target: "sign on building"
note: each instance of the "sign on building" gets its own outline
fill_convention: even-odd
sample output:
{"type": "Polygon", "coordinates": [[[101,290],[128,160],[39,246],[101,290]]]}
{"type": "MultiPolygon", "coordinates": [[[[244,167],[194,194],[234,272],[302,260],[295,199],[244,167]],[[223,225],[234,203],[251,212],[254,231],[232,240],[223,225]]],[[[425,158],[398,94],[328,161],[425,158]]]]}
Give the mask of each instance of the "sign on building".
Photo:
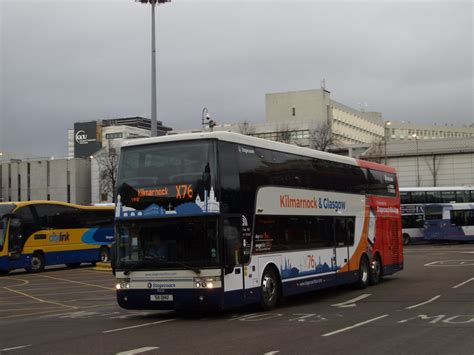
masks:
{"type": "Polygon", "coordinates": [[[91,121],[89,122],[82,122],[74,124],[74,156],[77,158],[83,158],[88,157],[92,155],[99,150],[102,146],[100,130],[98,130],[97,121],[91,121]]]}

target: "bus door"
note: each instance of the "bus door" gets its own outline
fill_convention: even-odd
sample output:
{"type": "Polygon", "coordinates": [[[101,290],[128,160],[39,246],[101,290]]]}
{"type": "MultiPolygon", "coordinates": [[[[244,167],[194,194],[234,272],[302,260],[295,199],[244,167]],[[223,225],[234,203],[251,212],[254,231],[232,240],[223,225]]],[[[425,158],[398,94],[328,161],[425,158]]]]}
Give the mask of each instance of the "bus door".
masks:
{"type": "Polygon", "coordinates": [[[355,217],[336,217],[334,220],[334,224],[335,244],[336,242],[335,250],[336,264],[342,268],[346,265],[348,270],[350,270],[349,259],[350,261],[350,255],[349,246],[354,245],[355,217]]]}
{"type": "Polygon", "coordinates": [[[222,227],[224,258],[224,275],[223,280],[224,288],[224,292],[229,292],[233,291],[234,294],[239,293],[238,297],[242,297],[244,293],[244,278],[242,258],[243,256],[242,225],[242,219],[240,215],[237,217],[224,217],[222,220],[222,227]]]}
{"type": "Polygon", "coordinates": [[[21,227],[21,220],[15,217],[10,219],[9,227],[8,246],[8,251],[9,259],[13,261],[20,259],[22,252],[24,242],[23,239],[21,227]]]}

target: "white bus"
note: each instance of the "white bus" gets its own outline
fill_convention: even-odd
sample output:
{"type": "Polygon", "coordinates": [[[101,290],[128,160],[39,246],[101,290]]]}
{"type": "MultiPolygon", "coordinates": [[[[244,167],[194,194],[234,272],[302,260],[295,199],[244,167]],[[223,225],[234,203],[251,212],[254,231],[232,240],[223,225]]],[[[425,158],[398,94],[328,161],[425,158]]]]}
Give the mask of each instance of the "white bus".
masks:
{"type": "Polygon", "coordinates": [[[403,233],[403,240],[405,245],[415,241],[424,241],[424,226],[426,218],[425,213],[426,205],[436,203],[459,203],[474,202],[474,186],[465,186],[461,187],[400,187],[400,197],[403,233]]]}
{"type": "Polygon", "coordinates": [[[122,146],[117,183],[115,272],[117,279],[117,299],[120,306],[127,309],[223,309],[258,302],[264,310],[273,309],[284,296],[342,284],[355,283],[362,287],[379,282],[381,278],[403,269],[403,263],[399,196],[395,169],[385,166],[327,153],[228,132],[210,132],[167,136],[126,141],[122,146]]]}

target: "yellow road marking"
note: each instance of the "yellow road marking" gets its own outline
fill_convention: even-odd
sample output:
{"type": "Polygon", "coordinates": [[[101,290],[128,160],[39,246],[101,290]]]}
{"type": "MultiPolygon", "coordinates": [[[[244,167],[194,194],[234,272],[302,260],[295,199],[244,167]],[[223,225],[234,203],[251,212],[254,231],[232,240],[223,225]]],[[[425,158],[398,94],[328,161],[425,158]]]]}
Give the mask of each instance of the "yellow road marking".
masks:
{"type": "Polygon", "coordinates": [[[87,283],[78,281],[71,280],[60,278],[50,276],[42,275],[36,275],[40,277],[53,279],[70,282],[71,283],[75,283],[84,285],[89,286],[101,288],[109,290],[114,290],[114,288],[110,287],[108,287],[92,284],[87,283]]]}
{"type": "MultiPolygon", "coordinates": [[[[16,287],[23,286],[29,284],[29,281],[27,280],[16,278],[10,278],[6,281],[12,280],[17,281],[21,281],[24,283],[16,285],[12,285],[9,287],[16,287]]],[[[6,286],[3,286],[3,288],[6,288],[6,286]]]]}
{"type": "Polygon", "coordinates": [[[3,287],[6,289],[10,291],[35,300],[42,303],[46,303],[69,308],[76,309],[79,307],[65,305],[63,304],[51,301],[44,300],[31,295],[6,287],[3,287]]]}

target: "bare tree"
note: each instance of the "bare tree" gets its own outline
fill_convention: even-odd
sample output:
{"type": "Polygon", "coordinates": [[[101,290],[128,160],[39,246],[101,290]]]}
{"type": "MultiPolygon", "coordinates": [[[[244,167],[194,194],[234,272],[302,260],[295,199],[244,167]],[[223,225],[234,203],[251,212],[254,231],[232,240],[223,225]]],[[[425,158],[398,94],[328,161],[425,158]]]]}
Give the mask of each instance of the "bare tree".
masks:
{"type": "Polygon", "coordinates": [[[340,142],[336,135],[334,135],[329,124],[325,123],[319,123],[316,127],[309,130],[309,147],[313,149],[323,151],[327,151],[330,146],[336,146],[340,144],[340,142]]]}
{"type": "Polygon", "coordinates": [[[98,164],[99,170],[99,176],[100,182],[99,184],[101,193],[106,194],[112,198],[112,202],[115,202],[115,190],[117,174],[117,169],[119,158],[115,148],[110,148],[108,152],[104,150],[103,153],[98,155],[96,159],[98,164]]]}
{"type": "Polygon", "coordinates": [[[255,128],[249,121],[245,120],[243,121],[238,123],[239,134],[240,133],[246,135],[250,135],[254,134],[256,130],[255,128]]]}
{"type": "Polygon", "coordinates": [[[292,144],[293,140],[293,133],[290,129],[290,128],[288,124],[284,124],[277,127],[276,132],[276,141],[289,144],[292,144]]]}

